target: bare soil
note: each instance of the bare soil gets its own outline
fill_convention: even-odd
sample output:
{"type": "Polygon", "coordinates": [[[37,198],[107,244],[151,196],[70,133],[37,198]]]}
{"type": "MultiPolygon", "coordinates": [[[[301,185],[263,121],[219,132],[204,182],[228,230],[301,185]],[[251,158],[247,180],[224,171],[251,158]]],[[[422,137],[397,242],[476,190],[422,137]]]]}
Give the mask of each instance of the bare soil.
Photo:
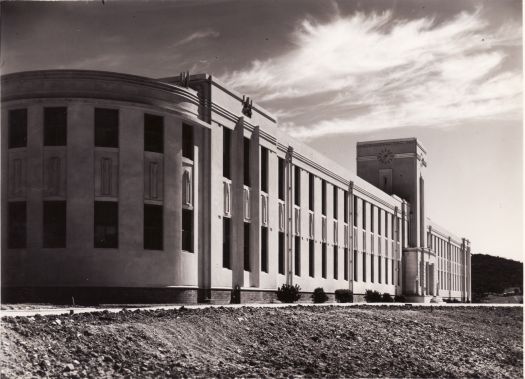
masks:
{"type": "Polygon", "coordinates": [[[523,378],[522,308],[474,307],[436,307],[432,308],[376,307],[366,306],[355,307],[310,307],[304,306],[280,308],[218,308],[145,311],[138,310],[115,313],[103,312],[43,317],[3,317],[0,329],[2,333],[2,378],[30,377],[187,377],[278,376],[336,377],[448,377],[523,378]]]}

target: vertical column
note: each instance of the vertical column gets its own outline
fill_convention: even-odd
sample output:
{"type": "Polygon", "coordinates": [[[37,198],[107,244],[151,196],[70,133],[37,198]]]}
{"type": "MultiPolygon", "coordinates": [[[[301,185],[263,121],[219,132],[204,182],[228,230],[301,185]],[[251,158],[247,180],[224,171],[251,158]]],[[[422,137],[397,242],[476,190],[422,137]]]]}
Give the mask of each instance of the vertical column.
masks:
{"type": "Polygon", "coordinates": [[[217,275],[222,272],[223,262],[223,230],[224,204],[223,171],[223,130],[226,126],[219,127],[215,124],[212,124],[212,128],[209,132],[209,142],[210,146],[208,150],[210,153],[206,161],[210,168],[210,172],[208,176],[211,180],[206,185],[209,189],[209,196],[210,202],[205,206],[209,208],[210,213],[209,220],[209,251],[205,253],[209,256],[209,262],[210,280],[209,287],[220,286],[223,282],[217,275]]]}
{"type": "Polygon", "coordinates": [[[260,215],[260,199],[261,195],[260,190],[260,142],[259,127],[255,127],[252,133],[250,144],[250,175],[251,181],[250,185],[251,189],[250,206],[251,219],[250,232],[250,287],[259,287],[260,269],[260,232],[261,228],[260,215]]]}
{"type": "Polygon", "coordinates": [[[232,260],[232,286],[244,287],[244,232],[243,189],[244,139],[244,122],[242,116],[238,121],[236,126],[232,134],[231,170],[232,176],[232,238],[231,242],[232,260]]]}
{"type": "MultiPolygon", "coordinates": [[[[212,193],[212,183],[211,179],[212,175],[212,170],[210,158],[211,154],[211,144],[212,130],[201,127],[197,127],[200,131],[201,135],[199,139],[200,155],[199,157],[200,165],[199,169],[201,174],[199,181],[201,184],[198,192],[200,215],[199,244],[199,265],[199,275],[198,282],[200,288],[209,289],[211,284],[211,241],[212,237],[210,233],[212,225],[211,209],[212,193]]],[[[214,189],[218,194],[223,189],[216,184],[223,181],[213,181],[214,189]]],[[[218,226],[216,216],[213,220],[214,226],[218,226]]],[[[216,233],[222,235],[219,228],[214,228],[216,233]]],[[[220,163],[223,157],[217,157],[220,163]]]]}
{"type": "Polygon", "coordinates": [[[288,147],[288,149],[285,160],[285,207],[286,211],[285,218],[286,256],[285,264],[286,276],[286,281],[289,285],[293,284],[293,212],[293,194],[292,190],[293,176],[293,168],[292,163],[293,151],[293,147],[288,147]]]}
{"type": "Polygon", "coordinates": [[[181,276],[177,274],[182,270],[181,263],[182,233],[182,121],[175,117],[167,116],[164,121],[165,134],[164,171],[164,219],[165,223],[164,228],[164,247],[165,253],[169,256],[168,260],[173,268],[173,285],[177,284],[177,279],[181,276]]]}
{"type": "Polygon", "coordinates": [[[348,269],[349,269],[348,276],[349,274],[349,290],[353,291],[354,282],[358,279],[354,277],[355,268],[354,265],[358,264],[354,260],[354,241],[356,237],[354,230],[354,212],[356,211],[354,208],[354,185],[353,181],[350,181],[348,189],[348,205],[349,213],[348,217],[349,239],[348,243],[349,259],[348,269]]]}
{"type": "Polygon", "coordinates": [[[420,221],[419,225],[420,237],[419,246],[422,247],[428,246],[426,244],[426,226],[425,228],[426,223],[425,214],[424,183],[424,179],[420,175],[419,182],[419,204],[420,208],[419,213],[419,221],[420,221]]]}

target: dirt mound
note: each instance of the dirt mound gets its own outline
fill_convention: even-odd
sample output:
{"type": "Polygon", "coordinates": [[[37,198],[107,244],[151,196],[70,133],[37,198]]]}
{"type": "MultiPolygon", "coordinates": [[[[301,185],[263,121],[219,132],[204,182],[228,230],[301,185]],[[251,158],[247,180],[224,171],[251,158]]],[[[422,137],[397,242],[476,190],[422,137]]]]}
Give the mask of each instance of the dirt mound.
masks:
{"type": "Polygon", "coordinates": [[[299,307],[281,308],[212,308],[193,310],[100,312],[65,316],[4,318],[2,325],[2,375],[7,378],[43,376],[58,377],[114,377],[233,376],[271,376],[420,377],[522,377],[522,308],[434,308],[432,312],[427,308],[406,309],[401,307],[299,307]]]}

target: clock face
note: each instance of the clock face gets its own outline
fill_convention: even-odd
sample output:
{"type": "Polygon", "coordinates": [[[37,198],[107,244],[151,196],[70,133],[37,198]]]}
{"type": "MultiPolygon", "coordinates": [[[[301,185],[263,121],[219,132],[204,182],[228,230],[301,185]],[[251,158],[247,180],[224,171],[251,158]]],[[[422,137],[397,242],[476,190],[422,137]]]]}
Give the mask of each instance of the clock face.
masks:
{"type": "Polygon", "coordinates": [[[391,163],[394,157],[394,154],[388,149],[382,149],[377,156],[378,160],[382,163],[385,164],[387,164],[391,163]]]}

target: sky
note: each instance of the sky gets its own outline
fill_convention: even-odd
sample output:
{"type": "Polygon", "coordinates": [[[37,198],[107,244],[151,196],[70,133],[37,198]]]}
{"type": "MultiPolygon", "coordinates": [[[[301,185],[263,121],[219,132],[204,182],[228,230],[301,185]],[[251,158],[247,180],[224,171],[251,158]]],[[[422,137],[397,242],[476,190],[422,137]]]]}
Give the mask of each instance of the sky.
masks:
{"type": "Polygon", "coordinates": [[[432,220],[458,235],[470,238],[473,253],[490,254],[523,261],[523,235],[522,6],[520,1],[412,0],[323,1],[293,0],[130,2],[105,0],[93,2],[2,2],[0,69],[2,74],[27,70],[67,68],[105,70],[159,78],[176,75],[182,71],[212,74],[229,86],[246,95],[278,117],[281,128],[352,171],[356,172],[355,145],[358,141],[394,138],[417,137],[427,150],[426,191],[427,213],[432,220]]]}

